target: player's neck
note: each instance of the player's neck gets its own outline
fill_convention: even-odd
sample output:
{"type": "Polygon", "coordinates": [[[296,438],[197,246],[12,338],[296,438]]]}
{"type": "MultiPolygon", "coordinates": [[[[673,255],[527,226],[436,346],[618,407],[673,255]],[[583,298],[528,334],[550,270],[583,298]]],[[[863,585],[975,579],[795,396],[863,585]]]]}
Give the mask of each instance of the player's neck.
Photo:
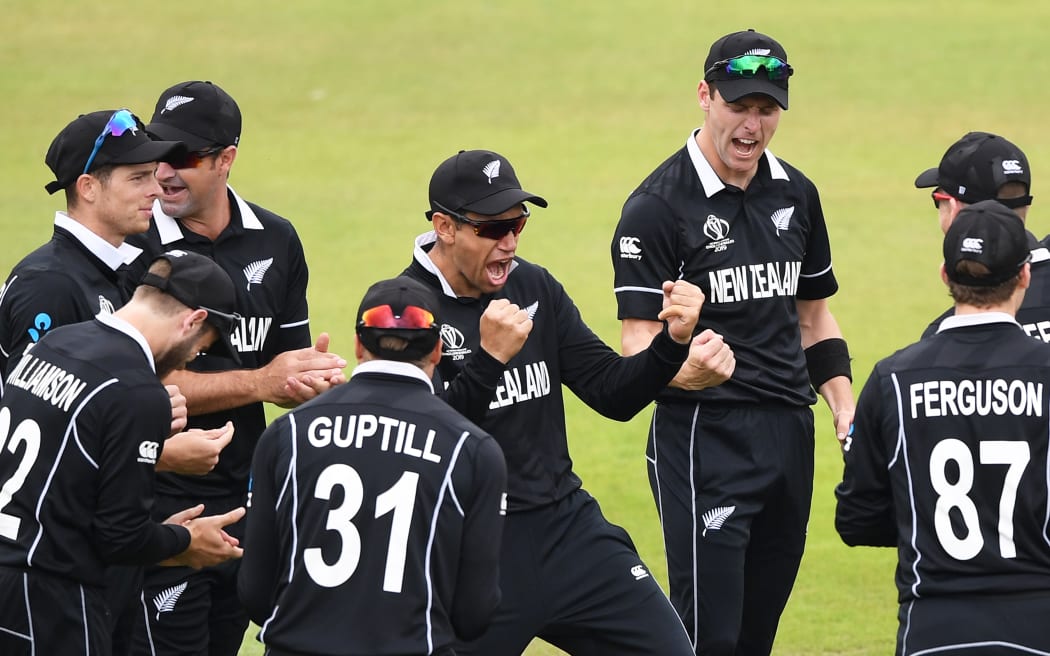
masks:
{"type": "Polygon", "coordinates": [[[183,227],[214,241],[226,228],[231,220],[230,202],[224,188],[221,198],[217,197],[193,215],[180,217],[179,220],[183,227]]]}

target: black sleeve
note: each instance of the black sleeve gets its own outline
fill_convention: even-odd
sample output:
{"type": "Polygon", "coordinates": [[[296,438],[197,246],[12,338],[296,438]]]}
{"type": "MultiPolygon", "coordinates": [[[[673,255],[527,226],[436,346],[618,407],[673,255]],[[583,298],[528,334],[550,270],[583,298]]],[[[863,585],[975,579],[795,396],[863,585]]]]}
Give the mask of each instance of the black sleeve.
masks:
{"type": "Polygon", "coordinates": [[[839,289],[832,267],[832,259],[829,235],[818,192],[815,185],[809,179],[802,176],[804,181],[810,224],[806,248],[802,263],[796,297],[803,300],[816,300],[830,297],[839,289]]]}
{"type": "MultiPolygon", "coordinates": [[[[453,377],[446,389],[439,379],[434,388],[443,400],[472,422],[478,424],[482,423],[494,396],[496,388],[502,379],[505,365],[479,347],[477,352],[472,355],[461,371],[450,373],[453,377]]],[[[440,379],[443,373],[440,366],[436,371],[440,379]]]]}
{"type": "Polygon", "coordinates": [[[675,376],[688,355],[689,344],[679,344],[670,337],[665,326],[655,337],[648,348],[632,356],[622,357],[597,337],[583,321],[579,311],[560,284],[555,283],[554,296],[557,306],[556,320],[559,333],[559,358],[563,383],[590,407],[604,416],[619,421],[628,421],[651,402],[675,376]]]}
{"type": "Polygon", "coordinates": [[[249,502],[246,518],[245,539],[245,549],[240,563],[237,584],[238,595],[251,620],[261,626],[272,614],[276,596],[279,551],[278,538],[276,534],[276,503],[277,495],[275,471],[277,466],[277,445],[288,420],[283,416],[267,428],[259,439],[252,462],[249,502]]]}
{"type": "Polygon", "coordinates": [[[276,319],[278,324],[276,353],[305,348],[312,346],[309,322],[309,314],[307,298],[308,269],[301,241],[293,229],[288,240],[287,253],[290,260],[288,277],[284,303],[276,319]]]}
{"type": "Polygon", "coordinates": [[[504,518],[501,506],[506,491],[507,477],[504,456],[495,439],[485,436],[480,439],[471,464],[474,484],[470,492],[461,498],[464,508],[464,526],[458,574],[450,616],[450,620],[458,637],[467,640],[477,637],[484,631],[500,599],[499,576],[500,549],[504,518]]]}
{"type": "Polygon", "coordinates": [[[153,564],[178,554],[188,548],[190,541],[189,531],[181,526],[159,524],[151,520],[154,495],[155,464],[163,441],[170,431],[171,411],[170,401],[162,386],[132,379],[128,384],[113,385],[98,395],[77,420],[76,430],[86,435],[92,432],[104,432],[93,440],[102,445],[99,464],[99,486],[96,515],[93,519],[92,532],[94,546],[105,561],[112,564],[141,565],[153,564]]]}
{"type": "Polygon", "coordinates": [[[897,442],[896,419],[888,420],[883,415],[883,402],[880,377],[877,366],[868,379],[859,397],[854,422],[854,430],[845,450],[843,480],[836,488],[837,504],[835,518],[836,529],[844,542],[851,546],[897,546],[897,526],[888,468],[889,458],[897,442]]]}
{"type": "MultiPolygon", "coordinates": [[[[3,323],[4,343],[0,343],[0,347],[7,361],[5,369],[12,367],[18,360],[28,344],[36,342],[48,332],[58,327],[91,319],[93,315],[85,303],[82,292],[71,278],[64,273],[49,271],[37,271],[18,275],[18,277],[8,281],[0,301],[0,319],[3,323]]],[[[6,378],[7,370],[0,372],[0,377],[6,378]]]]}

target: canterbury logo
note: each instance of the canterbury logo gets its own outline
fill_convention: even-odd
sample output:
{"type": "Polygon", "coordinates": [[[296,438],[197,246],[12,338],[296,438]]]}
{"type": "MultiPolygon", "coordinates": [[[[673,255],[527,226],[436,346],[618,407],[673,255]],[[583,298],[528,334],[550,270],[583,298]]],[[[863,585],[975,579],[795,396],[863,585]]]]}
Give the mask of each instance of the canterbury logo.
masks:
{"type": "Polygon", "coordinates": [[[160,614],[166,612],[172,612],[174,608],[185,589],[187,588],[188,582],[183,582],[161,592],[153,599],[153,603],[157,610],[156,619],[159,620],[160,614]]]}
{"type": "Polygon", "coordinates": [[[251,284],[262,284],[264,276],[274,261],[272,257],[265,260],[256,261],[251,263],[244,268],[243,272],[247,280],[247,284],[246,288],[249,292],[251,284]]]}
{"type": "Polygon", "coordinates": [[[488,183],[491,184],[493,179],[499,176],[501,163],[501,160],[494,160],[488,164],[483,168],[483,172],[488,179],[488,183]]]}
{"type": "Polygon", "coordinates": [[[726,507],[720,507],[714,508],[705,513],[702,517],[705,527],[702,536],[706,536],[707,530],[720,530],[727,519],[732,515],[735,510],[735,506],[730,506],[726,507]]]}
{"type": "Polygon", "coordinates": [[[525,308],[529,319],[532,320],[534,317],[538,309],[538,300],[533,303],[525,308]]]}
{"type": "Polygon", "coordinates": [[[1002,165],[1004,174],[1022,174],[1024,171],[1019,160],[1003,160],[1002,165]]]}
{"type": "Polygon", "coordinates": [[[192,102],[195,98],[177,95],[171,97],[166,100],[164,109],[161,111],[162,115],[165,111],[171,111],[187,103],[192,102]]]}
{"type": "Polygon", "coordinates": [[[778,237],[781,230],[787,231],[794,211],[794,206],[790,207],[781,209],[773,213],[770,217],[776,229],[778,237]]]}

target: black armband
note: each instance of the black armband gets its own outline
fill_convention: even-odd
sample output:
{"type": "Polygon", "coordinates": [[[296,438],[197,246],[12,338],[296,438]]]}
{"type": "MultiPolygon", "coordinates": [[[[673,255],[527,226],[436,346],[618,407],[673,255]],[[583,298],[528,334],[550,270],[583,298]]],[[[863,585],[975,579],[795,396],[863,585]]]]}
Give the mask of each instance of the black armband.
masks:
{"type": "Polygon", "coordinates": [[[810,381],[814,389],[818,389],[831,378],[838,376],[844,376],[852,381],[850,358],[846,341],[840,338],[830,338],[818,342],[804,350],[810,381]]]}

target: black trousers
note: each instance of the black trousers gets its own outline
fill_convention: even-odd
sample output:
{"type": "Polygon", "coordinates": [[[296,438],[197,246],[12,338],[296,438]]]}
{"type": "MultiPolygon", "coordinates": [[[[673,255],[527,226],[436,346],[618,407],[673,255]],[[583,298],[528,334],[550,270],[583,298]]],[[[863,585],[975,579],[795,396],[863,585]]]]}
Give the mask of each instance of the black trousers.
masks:
{"type": "Polygon", "coordinates": [[[668,564],[670,597],[689,634],[695,654],[707,656],[767,656],[771,651],[781,614],[788,600],[803,554],[813,486],[813,415],[810,407],[751,405],[727,405],[708,408],[697,403],[658,403],[652,419],[647,450],[650,483],[661,521],[668,564]]]}
{"type": "Polygon", "coordinates": [[[36,572],[0,567],[0,653],[4,656],[56,655],[71,656],[110,656],[112,620],[102,590],[66,579],[36,572]]]}
{"type": "Polygon", "coordinates": [[[606,521],[597,503],[585,490],[578,490],[567,497],[543,508],[508,514],[505,522],[500,565],[501,602],[491,625],[479,639],[455,649],[460,656],[514,656],[522,653],[536,636],[575,656],[690,656],[691,649],[681,624],[662,589],[649,573],[625,530],[606,521]]]}

